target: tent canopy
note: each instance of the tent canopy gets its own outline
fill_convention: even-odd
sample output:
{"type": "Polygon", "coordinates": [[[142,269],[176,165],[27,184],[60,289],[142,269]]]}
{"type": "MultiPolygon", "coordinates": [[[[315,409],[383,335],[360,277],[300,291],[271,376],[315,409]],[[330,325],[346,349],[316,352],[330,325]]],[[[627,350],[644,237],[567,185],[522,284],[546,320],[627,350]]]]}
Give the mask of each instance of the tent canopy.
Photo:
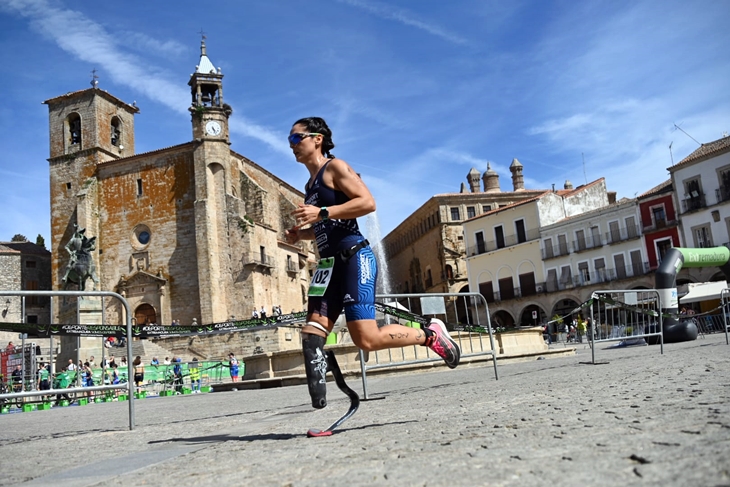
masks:
{"type": "Polygon", "coordinates": [[[720,299],[722,290],[728,288],[727,282],[724,279],[723,281],[700,283],[692,283],[688,284],[688,293],[678,299],[680,302],[685,304],[688,303],[720,299]]]}

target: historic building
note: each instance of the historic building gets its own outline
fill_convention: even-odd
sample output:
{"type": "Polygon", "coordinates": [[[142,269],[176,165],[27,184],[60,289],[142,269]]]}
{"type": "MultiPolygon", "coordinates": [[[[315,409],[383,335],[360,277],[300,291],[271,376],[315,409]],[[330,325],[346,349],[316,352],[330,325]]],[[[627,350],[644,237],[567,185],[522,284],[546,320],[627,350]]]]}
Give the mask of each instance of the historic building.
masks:
{"type": "Polygon", "coordinates": [[[574,189],[568,181],[563,190],[545,192],[533,198],[488,213],[465,222],[464,227],[468,248],[467,266],[471,291],[482,293],[488,303],[491,321],[499,326],[534,325],[547,321],[553,315],[568,312],[588,298],[597,287],[615,286],[615,281],[633,278],[633,282],[620,284],[645,287],[649,285],[640,230],[637,223],[637,206],[635,200],[623,199],[616,202],[602,178],[574,189]],[[505,228],[510,235],[491,241],[485,241],[485,235],[505,235],[505,228]]]}
{"type": "MultiPolygon", "coordinates": [[[[42,246],[26,241],[14,241],[10,242],[0,242],[0,290],[19,290],[30,291],[51,289],[51,253],[42,246]]],[[[21,322],[45,324],[50,323],[50,300],[46,297],[29,296],[24,300],[19,296],[0,297],[0,321],[11,322],[21,322]]],[[[7,332],[0,332],[0,348],[4,347],[8,341],[13,341],[17,346],[20,342],[17,333],[7,332]]]]}
{"type": "MultiPolygon", "coordinates": [[[[93,255],[100,283],[95,288],[119,293],[128,300],[137,323],[170,324],[173,320],[189,325],[194,319],[203,324],[250,317],[252,309],[280,305],[284,312],[304,309],[309,275],[308,264],[315,259],[311,242],[289,245],[284,240],[284,231],[295,223],[288,213],[304,198],[302,193],[269,171],[231,149],[228,122],[233,110],[223,99],[223,73],[211,63],[203,40],[199,65],[190,77],[192,138],[185,143],[140,154],[135,153],[134,117],[140,110],[96,86],[45,100],[49,110],[50,140],[51,238],[53,287],[59,289],[70,257],[64,247],[77,227],[86,229],[86,237],[97,237],[93,255]]],[[[110,300],[105,304],[106,322],[117,323],[123,318],[121,305],[110,300]]]]}
{"type": "Polygon", "coordinates": [[[730,137],[725,137],[703,145],[675,165],[668,168],[675,191],[675,203],[681,217],[679,226],[683,241],[689,247],[711,247],[730,243],[730,137]]]}
{"type": "Polygon", "coordinates": [[[672,181],[667,180],[637,197],[640,213],[643,237],[645,241],[649,266],[651,270],[656,270],[667,251],[673,247],[681,247],[685,245],[680,238],[678,230],[678,219],[673,197],[674,193],[672,181]]]}
{"type": "MultiPolygon", "coordinates": [[[[543,194],[544,190],[528,190],[524,189],[523,165],[515,158],[511,164],[513,191],[504,192],[500,190],[499,176],[489,165],[481,178],[484,190],[480,189],[480,172],[473,167],[466,176],[469,189],[462,183],[460,192],[434,195],[383,239],[383,247],[387,256],[392,293],[415,293],[430,292],[447,293],[468,292],[466,265],[466,248],[464,243],[463,222],[478,215],[543,194]]],[[[465,309],[460,311],[459,316],[464,316],[465,309]]]]}

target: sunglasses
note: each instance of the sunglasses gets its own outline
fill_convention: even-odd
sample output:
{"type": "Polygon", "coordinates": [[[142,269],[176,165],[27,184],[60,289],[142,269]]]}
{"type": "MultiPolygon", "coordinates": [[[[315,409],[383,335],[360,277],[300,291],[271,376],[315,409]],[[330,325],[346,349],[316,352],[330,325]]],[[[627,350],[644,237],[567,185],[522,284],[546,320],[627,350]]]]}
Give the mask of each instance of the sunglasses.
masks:
{"type": "Polygon", "coordinates": [[[316,136],[322,134],[316,133],[293,133],[288,136],[288,140],[291,145],[296,145],[306,138],[316,136]]]}

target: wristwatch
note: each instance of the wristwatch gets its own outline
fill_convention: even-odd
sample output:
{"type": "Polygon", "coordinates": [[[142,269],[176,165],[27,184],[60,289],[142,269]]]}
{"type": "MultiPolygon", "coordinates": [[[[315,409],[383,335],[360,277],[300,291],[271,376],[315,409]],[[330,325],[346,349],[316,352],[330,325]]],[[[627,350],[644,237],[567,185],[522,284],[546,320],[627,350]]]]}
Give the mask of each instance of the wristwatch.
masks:
{"type": "Polygon", "coordinates": [[[329,212],[327,208],[328,207],[321,207],[319,214],[319,218],[320,217],[322,221],[327,221],[329,218],[329,212]]]}

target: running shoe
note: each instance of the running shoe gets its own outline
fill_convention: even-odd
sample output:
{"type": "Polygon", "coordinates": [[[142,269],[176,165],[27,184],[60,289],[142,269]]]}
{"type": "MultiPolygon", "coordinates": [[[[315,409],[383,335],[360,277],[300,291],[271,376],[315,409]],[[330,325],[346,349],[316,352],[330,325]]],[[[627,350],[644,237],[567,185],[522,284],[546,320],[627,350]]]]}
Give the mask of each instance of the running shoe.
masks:
{"type": "Polygon", "coordinates": [[[458,366],[460,359],[460,350],[456,342],[450,336],[444,323],[440,320],[433,318],[427,328],[434,333],[427,339],[425,345],[443,358],[449,368],[454,368],[458,366]]]}

